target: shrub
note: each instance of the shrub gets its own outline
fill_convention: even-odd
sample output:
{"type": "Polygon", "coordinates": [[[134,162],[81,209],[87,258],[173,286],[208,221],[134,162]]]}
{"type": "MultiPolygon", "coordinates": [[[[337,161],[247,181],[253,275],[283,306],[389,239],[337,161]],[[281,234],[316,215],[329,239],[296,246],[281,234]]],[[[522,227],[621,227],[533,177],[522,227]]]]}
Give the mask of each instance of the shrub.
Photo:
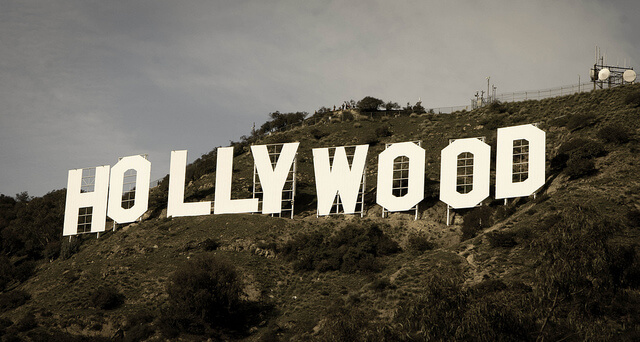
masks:
{"type": "Polygon", "coordinates": [[[124,303],[124,296],[120,293],[114,288],[110,286],[104,286],[93,292],[90,299],[91,304],[95,307],[104,310],[109,310],[114,309],[118,307],[124,303]]]}
{"type": "Polygon", "coordinates": [[[46,259],[51,260],[57,259],[60,255],[61,249],[61,243],[58,239],[47,244],[44,249],[43,254],[46,259]]]}
{"type": "Polygon", "coordinates": [[[489,242],[492,247],[514,247],[517,243],[515,239],[515,233],[510,231],[493,231],[486,235],[489,242]]]}
{"type": "Polygon", "coordinates": [[[480,122],[486,129],[491,130],[495,130],[498,128],[505,126],[506,119],[506,115],[504,114],[487,114],[489,115],[480,121],[480,122]]]}
{"type": "Polygon", "coordinates": [[[8,311],[23,305],[32,297],[26,292],[21,290],[14,290],[7,292],[0,294],[0,312],[8,311]]]}
{"type": "Polygon", "coordinates": [[[635,228],[636,227],[640,227],[640,210],[634,209],[627,212],[626,217],[630,226],[635,228]]]}
{"type": "Polygon", "coordinates": [[[487,206],[481,206],[474,209],[464,216],[462,227],[462,240],[466,240],[472,238],[476,236],[477,232],[492,225],[492,209],[487,206]]]}
{"type": "Polygon", "coordinates": [[[558,155],[563,154],[567,155],[571,158],[581,158],[588,159],[602,156],[606,154],[606,151],[603,145],[599,142],[594,140],[582,138],[575,138],[561,145],[558,151],[558,155]]]}
{"type": "Polygon", "coordinates": [[[370,133],[361,138],[362,143],[367,144],[373,146],[377,145],[379,142],[379,138],[377,135],[370,133]]]}
{"type": "Polygon", "coordinates": [[[592,113],[583,113],[579,114],[575,114],[570,116],[566,126],[570,131],[574,131],[591,125],[594,123],[596,116],[592,113]]]}
{"type": "Polygon", "coordinates": [[[201,244],[202,248],[206,251],[212,251],[217,249],[220,247],[220,243],[216,240],[211,238],[208,238],[201,242],[201,244]]]}
{"type": "Polygon", "coordinates": [[[210,254],[199,256],[187,262],[175,271],[171,277],[167,290],[169,297],[169,308],[164,314],[164,322],[181,332],[185,330],[200,333],[209,327],[230,325],[234,320],[235,316],[241,309],[243,290],[240,276],[233,265],[210,254]]]}
{"type": "Polygon", "coordinates": [[[80,250],[81,240],[80,242],[81,237],[77,236],[75,237],[70,238],[72,239],[63,239],[61,243],[60,257],[63,259],[67,259],[69,258],[80,250]]]}
{"type": "Polygon", "coordinates": [[[338,300],[330,306],[325,317],[322,321],[322,328],[314,340],[322,342],[332,342],[336,341],[340,342],[344,341],[355,342],[382,341],[384,339],[376,329],[376,326],[373,321],[373,312],[370,310],[365,310],[354,305],[345,303],[343,300],[338,300]]]}
{"type": "Polygon", "coordinates": [[[630,105],[633,107],[640,107],[640,91],[635,91],[626,95],[625,100],[624,99],[625,104],[630,105]]]}
{"type": "Polygon", "coordinates": [[[375,130],[375,135],[378,137],[387,137],[392,135],[393,134],[391,131],[389,126],[387,125],[382,125],[384,126],[377,127],[375,130]]]}
{"type": "Polygon", "coordinates": [[[567,165],[565,169],[565,173],[572,179],[576,179],[587,176],[593,174],[596,170],[594,161],[589,159],[571,158],[567,163],[567,165]]]}
{"type": "Polygon", "coordinates": [[[309,132],[313,138],[314,137],[317,141],[318,140],[328,135],[329,135],[329,133],[324,131],[317,128],[312,128],[309,132]]]}
{"type": "Polygon", "coordinates": [[[374,280],[371,284],[371,289],[372,289],[379,292],[383,291],[388,288],[392,289],[396,287],[395,286],[391,284],[389,278],[384,277],[386,278],[381,278],[374,280]]]}
{"type": "Polygon", "coordinates": [[[434,248],[434,243],[430,242],[426,236],[422,234],[411,233],[408,238],[407,244],[407,248],[411,251],[421,253],[427,250],[430,250],[434,248]]]}
{"type": "Polygon", "coordinates": [[[322,272],[333,270],[339,270],[343,272],[377,272],[381,268],[377,257],[395,253],[399,251],[399,245],[383,233],[381,229],[375,224],[371,224],[365,227],[358,227],[354,225],[350,225],[338,231],[332,236],[328,236],[318,231],[299,235],[289,241],[280,250],[286,260],[293,262],[294,271],[305,271],[316,270],[322,272]]]}
{"type": "Polygon", "coordinates": [[[604,127],[599,130],[597,134],[598,138],[599,138],[605,142],[611,143],[622,144],[628,142],[630,139],[628,131],[621,125],[612,124],[604,127]]]}
{"type": "Polygon", "coordinates": [[[380,106],[384,105],[384,102],[382,100],[369,96],[367,96],[361,100],[357,102],[356,106],[360,111],[364,112],[368,112],[377,111],[380,106]]]}

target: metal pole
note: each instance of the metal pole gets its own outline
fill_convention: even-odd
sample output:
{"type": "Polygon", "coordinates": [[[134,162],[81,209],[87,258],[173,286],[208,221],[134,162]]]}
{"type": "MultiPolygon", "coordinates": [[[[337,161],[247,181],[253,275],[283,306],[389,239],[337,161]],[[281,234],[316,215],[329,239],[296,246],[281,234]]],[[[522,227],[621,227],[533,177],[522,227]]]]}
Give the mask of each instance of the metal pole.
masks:
{"type": "Polygon", "coordinates": [[[447,204],[446,220],[446,225],[449,226],[450,224],[450,206],[448,205],[447,204]]]}
{"type": "Polygon", "coordinates": [[[490,86],[489,88],[490,77],[487,77],[487,92],[488,102],[490,102],[490,86]]]}

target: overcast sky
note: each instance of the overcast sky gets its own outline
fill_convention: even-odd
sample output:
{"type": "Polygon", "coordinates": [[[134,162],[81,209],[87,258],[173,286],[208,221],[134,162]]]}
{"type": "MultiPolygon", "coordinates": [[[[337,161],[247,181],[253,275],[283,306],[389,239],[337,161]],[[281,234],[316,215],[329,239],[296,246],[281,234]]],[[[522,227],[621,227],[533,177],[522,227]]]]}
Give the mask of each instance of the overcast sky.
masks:
{"type": "Polygon", "coordinates": [[[188,149],[190,162],[213,149],[250,132],[253,122],[261,126],[270,112],[313,111],[323,106],[331,107],[347,100],[372,96],[404,105],[422,99],[425,108],[468,104],[477,90],[485,89],[488,75],[499,93],[555,87],[587,80],[597,44],[607,55],[607,62],[640,66],[640,4],[636,1],[312,1],[27,1],[0,0],[0,193],[12,196],[23,190],[37,196],[66,187],[67,170],[116,163],[118,157],[147,153],[152,164],[152,180],[168,174],[170,150],[188,149]]]}

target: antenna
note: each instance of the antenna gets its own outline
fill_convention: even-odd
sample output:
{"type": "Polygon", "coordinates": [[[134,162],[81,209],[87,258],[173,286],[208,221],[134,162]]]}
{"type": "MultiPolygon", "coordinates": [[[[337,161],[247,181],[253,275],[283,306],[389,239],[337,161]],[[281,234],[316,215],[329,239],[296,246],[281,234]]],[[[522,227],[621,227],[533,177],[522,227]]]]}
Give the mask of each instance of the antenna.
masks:
{"type": "Polygon", "coordinates": [[[635,71],[631,70],[626,70],[623,74],[623,80],[626,82],[630,83],[634,82],[636,78],[636,74],[635,71]]]}
{"type": "Polygon", "coordinates": [[[598,78],[600,81],[604,81],[608,79],[610,75],[610,71],[608,68],[604,68],[600,70],[598,74],[598,78]]]}

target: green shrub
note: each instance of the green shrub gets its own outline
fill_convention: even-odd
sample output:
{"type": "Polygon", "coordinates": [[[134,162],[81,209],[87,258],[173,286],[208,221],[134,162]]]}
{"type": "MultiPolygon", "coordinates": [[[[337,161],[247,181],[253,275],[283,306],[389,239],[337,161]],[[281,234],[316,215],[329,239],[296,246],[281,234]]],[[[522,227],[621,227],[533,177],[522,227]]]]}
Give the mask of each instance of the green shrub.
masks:
{"type": "Polygon", "coordinates": [[[107,310],[115,309],[124,303],[124,296],[120,293],[114,288],[110,286],[103,286],[97,290],[92,293],[90,300],[92,306],[100,309],[107,310]]]}
{"type": "Polygon", "coordinates": [[[493,223],[492,216],[493,210],[489,207],[484,205],[474,209],[464,216],[462,227],[462,240],[466,240],[472,238],[476,236],[477,232],[485,228],[490,227],[493,223]]]}
{"type": "Polygon", "coordinates": [[[212,251],[218,249],[220,246],[220,244],[216,239],[208,238],[201,242],[201,247],[206,251],[212,251]]]}
{"type": "Polygon", "coordinates": [[[597,134],[598,138],[604,141],[609,143],[622,144],[628,142],[630,138],[629,134],[626,128],[620,125],[612,124],[604,127],[599,130],[597,134]]]}
{"type": "Polygon", "coordinates": [[[558,151],[558,155],[563,154],[567,155],[571,158],[578,158],[589,159],[602,156],[606,154],[606,151],[602,143],[594,140],[582,138],[575,138],[561,145],[558,151]]]}
{"type": "Polygon", "coordinates": [[[392,135],[393,134],[388,125],[382,125],[384,126],[380,126],[375,129],[375,135],[378,137],[387,137],[392,135]]]}
{"type": "Polygon", "coordinates": [[[572,179],[576,179],[594,174],[596,171],[595,164],[593,160],[587,159],[574,158],[570,158],[565,169],[565,173],[572,179]]]}
{"type": "Polygon", "coordinates": [[[283,245],[280,251],[285,259],[293,263],[294,271],[307,271],[314,270],[322,272],[336,270],[348,273],[355,272],[378,272],[381,268],[378,257],[395,253],[400,250],[398,244],[387,236],[375,223],[362,227],[349,225],[338,231],[332,236],[328,236],[318,231],[298,235],[283,245]]]}
{"type": "Polygon", "coordinates": [[[640,91],[635,91],[626,95],[624,102],[627,105],[629,105],[633,107],[640,107],[640,91]]]}
{"type": "Polygon", "coordinates": [[[411,233],[408,238],[407,243],[407,248],[411,251],[421,253],[427,250],[431,250],[435,247],[434,243],[430,242],[426,236],[422,234],[411,233]]]}
{"type": "Polygon", "coordinates": [[[380,141],[378,136],[377,135],[372,133],[368,133],[361,138],[361,142],[364,144],[367,144],[373,146],[377,145],[380,141]]]}
{"type": "Polygon", "coordinates": [[[21,290],[15,290],[7,292],[0,294],[0,312],[8,311],[23,305],[32,297],[26,292],[21,290]]]}
{"type": "Polygon", "coordinates": [[[249,322],[253,322],[256,315],[261,315],[264,309],[242,299],[244,292],[240,274],[232,264],[218,258],[212,254],[205,254],[193,258],[182,265],[171,275],[167,286],[168,304],[162,311],[158,324],[161,331],[166,337],[173,338],[184,332],[202,335],[206,334],[221,339],[221,331],[231,331],[240,332],[245,330],[249,322]]]}
{"type": "Polygon", "coordinates": [[[329,133],[314,127],[309,132],[309,134],[317,140],[329,135],[329,133]]]}
{"type": "Polygon", "coordinates": [[[489,242],[492,247],[514,247],[517,243],[515,239],[515,233],[510,231],[493,231],[486,235],[489,242]]]}
{"type": "Polygon", "coordinates": [[[627,212],[626,217],[629,225],[632,227],[637,228],[635,227],[640,227],[640,210],[634,209],[627,212]]]}
{"type": "Polygon", "coordinates": [[[480,122],[486,129],[491,130],[496,130],[497,128],[504,127],[506,124],[506,115],[504,114],[488,114],[488,116],[484,117],[480,122]]]}
{"type": "Polygon", "coordinates": [[[43,252],[43,255],[46,259],[51,260],[57,259],[60,255],[61,249],[61,243],[58,239],[47,244],[43,252]]]}
{"type": "Polygon", "coordinates": [[[573,131],[590,126],[594,124],[596,118],[595,114],[591,113],[583,113],[579,114],[575,114],[570,116],[567,123],[566,127],[571,131],[573,131]]]}

